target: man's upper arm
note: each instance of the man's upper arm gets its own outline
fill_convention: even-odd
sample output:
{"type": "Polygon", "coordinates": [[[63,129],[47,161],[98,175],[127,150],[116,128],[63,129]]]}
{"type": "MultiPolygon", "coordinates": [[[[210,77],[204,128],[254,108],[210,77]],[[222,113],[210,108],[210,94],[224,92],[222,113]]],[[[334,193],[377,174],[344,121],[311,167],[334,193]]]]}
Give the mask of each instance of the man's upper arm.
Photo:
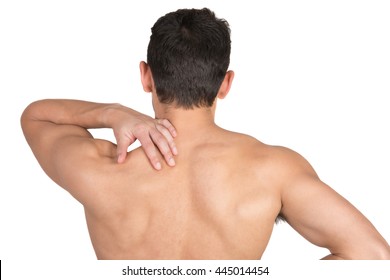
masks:
{"type": "Polygon", "coordinates": [[[88,191],[87,186],[80,187],[81,184],[91,178],[87,178],[98,164],[102,164],[104,160],[108,161],[115,160],[110,157],[110,153],[111,149],[103,149],[104,154],[102,155],[102,149],[99,149],[97,142],[86,129],[73,125],[58,125],[48,121],[43,121],[31,119],[27,116],[22,116],[22,126],[26,139],[39,163],[48,176],[59,185],[68,191],[77,199],[82,202],[88,195],[88,191]]]}
{"type": "Polygon", "coordinates": [[[282,208],[281,213],[290,225],[304,237],[312,243],[329,249],[331,253],[342,258],[351,259],[367,259],[389,257],[389,248],[387,243],[370,222],[354,206],[328,186],[321,181],[307,162],[302,158],[295,158],[295,165],[299,166],[289,174],[290,182],[284,186],[281,193],[282,197],[282,208]]]}

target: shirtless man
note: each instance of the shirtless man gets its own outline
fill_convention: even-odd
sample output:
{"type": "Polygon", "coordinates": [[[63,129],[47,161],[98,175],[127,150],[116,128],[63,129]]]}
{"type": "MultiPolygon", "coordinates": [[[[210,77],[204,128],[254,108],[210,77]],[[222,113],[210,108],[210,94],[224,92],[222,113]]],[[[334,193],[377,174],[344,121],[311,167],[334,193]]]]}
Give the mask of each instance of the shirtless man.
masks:
{"type": "Polygon", "coordinates": [[[214,121],[217,98],[224,98],[228,93],[235,74],[228,70],[230,51],[230,32],[227,22],[216,18],[210,10],[180,10],[163,16],[154,25],[148,49],[147,63],[140,62],[141,80],[144,90],[151,93],[156,120],[119,104],[102,104],[73,100],[40,100],[26,107],[21,119],[24,134],[42,168],[56,183],[65,189],[84,206],[88,229],[98,259],[259,259],[265,250],[277,217],[282,217],[301,235],[314,244],[329,249],[330,253],[325,259],[390,259],[390,249],[388,244],[375,228],[355,207],[320,180],[308,162],[297,153],[286,148],[266,145],[249,136],[225,130],[217,126],[214,121]],[[94,138],[87,130],[91,128],[112,128],[118,144],[94,138]],[[130,152],[126,149],[138,138],[142,146],[130,152]]]}

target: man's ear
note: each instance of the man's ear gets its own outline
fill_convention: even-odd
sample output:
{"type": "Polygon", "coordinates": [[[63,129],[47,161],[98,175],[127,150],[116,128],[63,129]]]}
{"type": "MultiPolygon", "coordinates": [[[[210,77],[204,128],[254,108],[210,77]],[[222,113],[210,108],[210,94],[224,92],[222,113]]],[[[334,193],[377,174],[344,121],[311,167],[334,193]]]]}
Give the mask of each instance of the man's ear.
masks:
{"type": "Polygon", "coordinates": [[[234,73],[232,70],[228,70],[226,74],[219,90],[217,97],[221,99],[225,98],[229,92],[234,78],[234,73]]]}
{"type": "Polygon", "coordinates": [[[154,88],[154,84],[152,74],[149,66],[146,62],[142,61],[140,63],[140,69],[141,81],[144,91],[149,93],[153,91],[154,88]]]}

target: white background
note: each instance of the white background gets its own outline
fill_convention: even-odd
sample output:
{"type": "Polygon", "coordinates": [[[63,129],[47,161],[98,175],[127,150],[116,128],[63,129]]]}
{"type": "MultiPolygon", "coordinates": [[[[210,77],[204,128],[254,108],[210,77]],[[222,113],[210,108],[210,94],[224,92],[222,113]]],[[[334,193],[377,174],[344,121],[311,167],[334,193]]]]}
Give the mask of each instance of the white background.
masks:
{"type": "MultiPolygon", "coordinates": [[[[232,29],[232,50],[230,67],[236,74],[231,92],[218,106],[216,121],[222,127],[252,135],[265,143],[286,146],[302,154],[315,168],[321,179],[345,197],[369,218],[386,240],[390,240],[390,206],[389,202],[390,172],[389,94],[390,87],[390,8],[387,1],[136,1],[14,1],[0,1],[0,76],[1,116],[0,259],[10,262],[27,259],[31,265],[71,260],[78,264],[95,258],[84,219],[82,206],[44,174],[32,154],[21,132],[19,118],[24,108],[34,100],[45,98],[72,98],[103,102],[118,102],[148,114],[153,114],[148,94],[143,93],[139,79],[138,62],[146,59],[146,50],[151,27],[160,16],[180,8],[196,8],[209,7],[220,17],[227,19],[232,29]]],[[[311,261],[323,257],[328,251],[309,244],[286,224],[276,226],[269,245],[263,257],[263,262],[311,261]]],[[[96,131],[97,136],[112,139],[111,130],[96,131]]]]}

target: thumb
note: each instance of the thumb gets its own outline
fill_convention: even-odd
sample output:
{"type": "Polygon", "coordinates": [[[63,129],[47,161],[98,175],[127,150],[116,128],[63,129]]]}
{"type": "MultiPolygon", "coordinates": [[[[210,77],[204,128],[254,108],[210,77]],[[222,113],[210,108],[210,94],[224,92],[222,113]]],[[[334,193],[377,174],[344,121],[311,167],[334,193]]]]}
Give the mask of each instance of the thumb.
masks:
{"type": "Polygon", "coordinates": [[[126,137],[120,137],[117,141],[117,161],[118,163],[122,163],[125,161],[127,154],[127,148],[135,141],[131,139],[126,137]]]}

